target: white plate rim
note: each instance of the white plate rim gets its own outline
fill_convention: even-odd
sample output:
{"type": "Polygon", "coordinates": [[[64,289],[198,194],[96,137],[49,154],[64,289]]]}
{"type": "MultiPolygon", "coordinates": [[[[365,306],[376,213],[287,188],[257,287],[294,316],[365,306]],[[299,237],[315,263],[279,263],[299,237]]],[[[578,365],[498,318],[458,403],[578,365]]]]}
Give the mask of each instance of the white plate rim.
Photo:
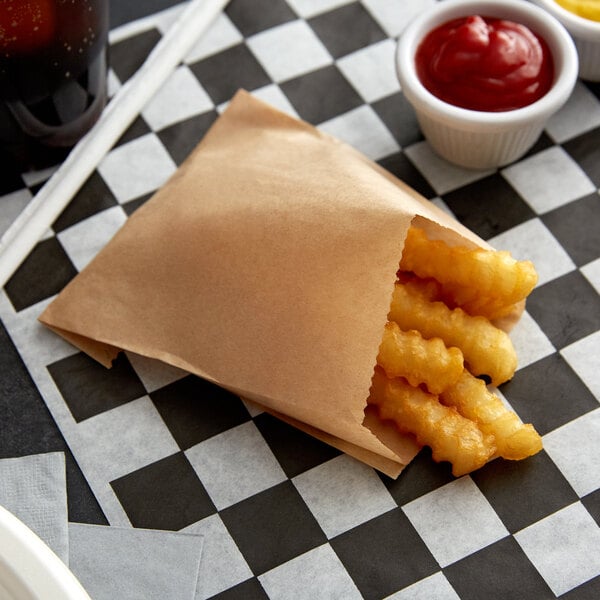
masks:
{"type": "Polygon", "coordinates": [[[21,521],[4,507],[0,506],[0,592],[10,593],[9,600],[49,600],[59,598],[66,600],[91,600],[83,587],[66,565],[38,536],[21,521]]]}

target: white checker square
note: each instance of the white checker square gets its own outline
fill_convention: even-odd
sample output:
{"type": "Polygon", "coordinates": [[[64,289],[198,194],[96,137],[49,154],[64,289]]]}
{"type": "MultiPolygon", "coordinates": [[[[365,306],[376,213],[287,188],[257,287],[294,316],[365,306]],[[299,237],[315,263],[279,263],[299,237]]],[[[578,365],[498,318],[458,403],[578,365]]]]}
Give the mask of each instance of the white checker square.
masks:
{"type": "Polygon", "coordinates": [[[225,12],[221,12],[207,31],[202,35],[198,41],[187,54],[184,60],[185,64],[191,64],[198,61],[218,53],[242,42],[244,38],[233,24],[225,12]]]}
{"type": "Polygon", "coordinates": [[[555,594],[559,596],[600,574],[600,552],[591,552],[590,549],[600,548],[600,529],[582,504],[577,502],[514,534],[515,538],[529,559],[555,594]]]}
{"type": "Polygon", "coordinates": [[[91,216],[60,232],[56,236],[76,268],[81,272],[87,265],[112,238],[125,222],[127,217],[123,209],[119,206],[114,206],[91,216]]]}
{"type": "Polygon", "coordinates": [[[2,210],[0,213],[0,235],[1,237],[28,204],[32,198],[31,192],[27,189],[23,189],[1,196],[2,210]]]}
{"type": "Polygon", "coordinates": [[[109,68],[107,78],[107,92],[108,98],[112,98],[118,92],[122,85],[118,78],[112,69],[109,68]]]}
{"type": "Polygon", "coordinates": [[[154,131],[158,131],[168,126],[196,115],[212,110],[214,106],[209,96],[187,66],[179,66],[167,79],[145,107],[142,112],[144,119],[154,131]]]}
{"type": "Polygon", "coordinates": [[[356,0],[286,0],[287,2],[300,17],[309,18],[345,5],[355,1],[356,0]]]}
{"type": "Polygon", "coordinates": [[[600,330],[585,337],[562,349],[561,353],[563,357],[586,385],[600,403],[600,372],[598,360],[600,356],[600,330]]]}
{"type": "Polygon", "coordinates": [[[595,491],[600,488],[600,407],[560,427],[545,435],[543,439],[545,450],[580,497],[584,496],[595,491]]]}
{"type": "Polygon", "coordinates": [[[441,566],[445,567],[507,536],[508,532],[498,516],[482,493],[467,475],[449,483],[410,502],[402,508],[413,525],[433,555],[441,566]]]}
{"type": "Polygon", "coordinates": [[[403,0],[399,2],[396,0],[363,0],[363,3],[369,11],[373,17],[390,37],[395,38],[401,33],[412,18],[432,7],[436,5],[436,0],[403,0]]]}
{"type": "Polygon", "coordinates": [[[295,118],[300,118],[297,112],[281,89],[277,84],[270,84],[259,89],[253,90],[252,95],[256,98],[285,113],[286,114],[295,118]]]}
{"type": "Polygon", "coordinates": [[[259,404],[253,401],[246,398],[240,397],[246,409],[252,418],[254,418],[259,415],[265,412],[264,408],[259,404]]]}
{"type": "Polygon", "coordinates": [[[407,156],[425,177],[437,193],[441,195],[458,188],[483,178],[494,172],[491,170],[479,170],[466,169],[452,164],[447,161],[435,153],[427,141],[421,141],[405,148],[404,151],[407,156]]]}
{"type": "Polygon", "coordinates": [[[314,600],[318,598],[337,598],[347,600],[360,600],[362,596],[341,562],[329,544],[325,544],[303,554],[263,574],[258,577],[270,600],[314,600]]]}
{"type": "Polygon", "coordinates": [[[328,65],[332,63],[333,59],[325,47],[305,21],[295,20],[264,31],[252,36],[246,40],[248,46],[273,81],[280,82],[286,79],[290,79],[328,65]]]}
{"type": "Polygon", "coordinates": [[[260,433],[252,421],[233,428],[199,443],[186,451],[186,456],[202,481],[216,507],[221,510],[269,488],[287,479],[285,474],[260,433]]]}
{"type": "Polygon", "coordinates": [[[386,598],[386,600],[460,600],[458,595],[441,571],[424,579],[419,581],[396,593],[386,598]]]}
{"type": "Polygon", "coordinates": [[[518,357],[518,368],[521,369],[555,352],[555,348],[534,319],[530,316],[528,312],[524,311],[520,319],[510,333],[510,337],[518,357]]]}
{"type": "Polygon", "coordinates": [[[28,187],[32,187],[48,180],[57,170],[59,166],[53,166],[42,169],[31,171],[22,174],[21,176],[23,180],[28,187]]]}
{"type": "Polygon", "coordinates": [[[130,352],[126,352],[129,361],[148,393],[151,393],[188,375],[188,372],[171,365],[158,360],[143,356],[130,352]]]}
{"type": "Polygon", "coordinates": [[[78,424],[76,439],[72,440],[73,450],[76,456],[81,457],[88,466],[88,471],[95,471],[94,476],[97,480],[111,481],[180,451],[178,446],[151,400],[145,396],[85,420],[78,424]],[[130,424],[135,422],[135,428],[130,424]]]}
{"type": "Polygon", "coordinates": [[[295,486],[328,538],[332,538],[384,513],[397,507],[397,505],[373,469],[346,455],[341,455],[303,473],[293,479],[295,486]]]}
{"type": "Polygon", "coordinates": [[[453,212],[448,206],[441,198],[437,197],[431,199],[432,204],[434,204],[443,211],[447,214],[455,218],[455,214],[453,212]]]}
{"type": "Polygon", "coordinates": [[[123,203],[154,191],[164,184],[169,177],[176,171],[176,165],[158,138],[153,134],[147,134],[114,149],[99,164],[98,171],[119,202],[123,203]]]}
{"type": "Polygon", "coordinates": [[[556,113],[550,118],[546,126],[546,131],[555,142],[560,143],[586,132],[596,127],[600,126],[600,102],[582,82],[578,81],[568,102],[556,113]]]}
{"type": "Polygon", "coordinates": [[[539,218],[533,218],[488,240],[491,245],[498,249],[510,251],[513,257],[518,260],[532,260],[538,274],[538,286],[542,285],[576,269],[576,266],[558,241],[539,218]]]}
{"type": "Polygon", "coordinates": [[[394,41],[387,39],[345,56],[336,62],[339,69],[367,103],[374,102],[399,91],[400,87],[394,65],[394,58],[396,45],[394,41]]]}
{"type": "Polygon", "coordinates": [[[182,532],[200,535],[204,535],[204,545],[198,580],[198,589],[194,600],[205,600],[252,577],[252,573],[244,558],[218,514],[214,514],[183,529],[182,532]]]}
{"type": "Polygon", "coordinates": [[[595,260],[580,268],[580,270],[594,288],[600,295],[600,258],[595,260]]]}
{"type": "Polygon", "coordinates": [[[396,141],[372,108],[368,105],[363,105],[318,125],[320,130],[352,146],[374,161],[398,152],[400,148],[396,141]]]}
{"type": "Polygon", "coordinates": [[[503,175],[537,214],[543,214],[564,205],[573,200],[595,192],[596,188],[576,162],[560,146],[553,146],[529,157],[502,170],[503,175]]]}
{"type": "Polygon", "coordinates": [[[40,302],[16,313],[9,306],[9,302],[4,292],[0,296],[0,304],[2,308],[3,322],[13,341],[22,357],[27,361],[30,371],[34,371],[38,364],[44,375],[48,373],[45,366],[74,354],[79,351],[63,338],[40,323],[37,318],[54,299],[54,297],[47,298],[40,302]]]}

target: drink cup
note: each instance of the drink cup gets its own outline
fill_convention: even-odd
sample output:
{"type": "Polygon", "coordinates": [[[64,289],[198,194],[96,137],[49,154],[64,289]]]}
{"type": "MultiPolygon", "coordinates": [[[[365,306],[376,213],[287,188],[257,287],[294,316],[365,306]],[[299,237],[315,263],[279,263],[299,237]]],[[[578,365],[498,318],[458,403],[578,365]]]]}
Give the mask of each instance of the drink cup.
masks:
{"type": "Polygon", "coordinates": [[[46,167],[63,159],[82,136],[89,131],[100,115],[106,102],[108,15],[108,0],[4,0],[0,5],[0,156],[5,168],[16,167],[23,171],[34,168],[46,167]]]}

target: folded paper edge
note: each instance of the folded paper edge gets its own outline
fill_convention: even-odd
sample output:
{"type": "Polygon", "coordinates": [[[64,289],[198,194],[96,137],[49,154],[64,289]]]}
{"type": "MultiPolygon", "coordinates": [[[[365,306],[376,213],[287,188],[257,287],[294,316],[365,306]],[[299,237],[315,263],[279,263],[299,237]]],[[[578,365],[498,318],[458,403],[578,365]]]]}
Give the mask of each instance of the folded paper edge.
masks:
{"type": "Polygon", "coordinates": [[[37,319],[43,325],[68,341],[74,346],[90,356],[105,367],[111,368],[113,362],[122,349],[112,345],[94,340],[91,338],[66,330],[51,324],[44,320],[42,315],[37,319]]]}
{"type": "Polygon", "coordinates": [[[395,460],[375,453],[307,424],[271,409],[253,400],[246,397],[240,396],[245,401],[250,402],[259,409],[321,441],[362,462],[381,472],[391,478],[396,479],[404,469],[408,465],[410,461],[404,462],[399,459],[395,460]]]}

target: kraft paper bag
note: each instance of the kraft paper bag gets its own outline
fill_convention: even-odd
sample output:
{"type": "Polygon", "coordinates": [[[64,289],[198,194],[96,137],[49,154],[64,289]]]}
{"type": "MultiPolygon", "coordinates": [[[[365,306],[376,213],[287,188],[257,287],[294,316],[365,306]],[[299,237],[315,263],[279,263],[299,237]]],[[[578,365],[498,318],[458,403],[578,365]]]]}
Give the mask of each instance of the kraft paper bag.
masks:
{"type": "Polygon", "coordinates": [[[130,218],[96,258],[57,296],[39,320],[108,367],[121,349],[154,358],[196,374],[262,406],[266,410],[396,478],[419,450],[414,440],[386,424],[363,420],[373,371],[407,230],[413,221],[427,229],[429,234],[455,244],[487,247],[485,242],[362,154],[308,124],[283,114],[240,90],[191,155],[164,186],[130,218]]]}

